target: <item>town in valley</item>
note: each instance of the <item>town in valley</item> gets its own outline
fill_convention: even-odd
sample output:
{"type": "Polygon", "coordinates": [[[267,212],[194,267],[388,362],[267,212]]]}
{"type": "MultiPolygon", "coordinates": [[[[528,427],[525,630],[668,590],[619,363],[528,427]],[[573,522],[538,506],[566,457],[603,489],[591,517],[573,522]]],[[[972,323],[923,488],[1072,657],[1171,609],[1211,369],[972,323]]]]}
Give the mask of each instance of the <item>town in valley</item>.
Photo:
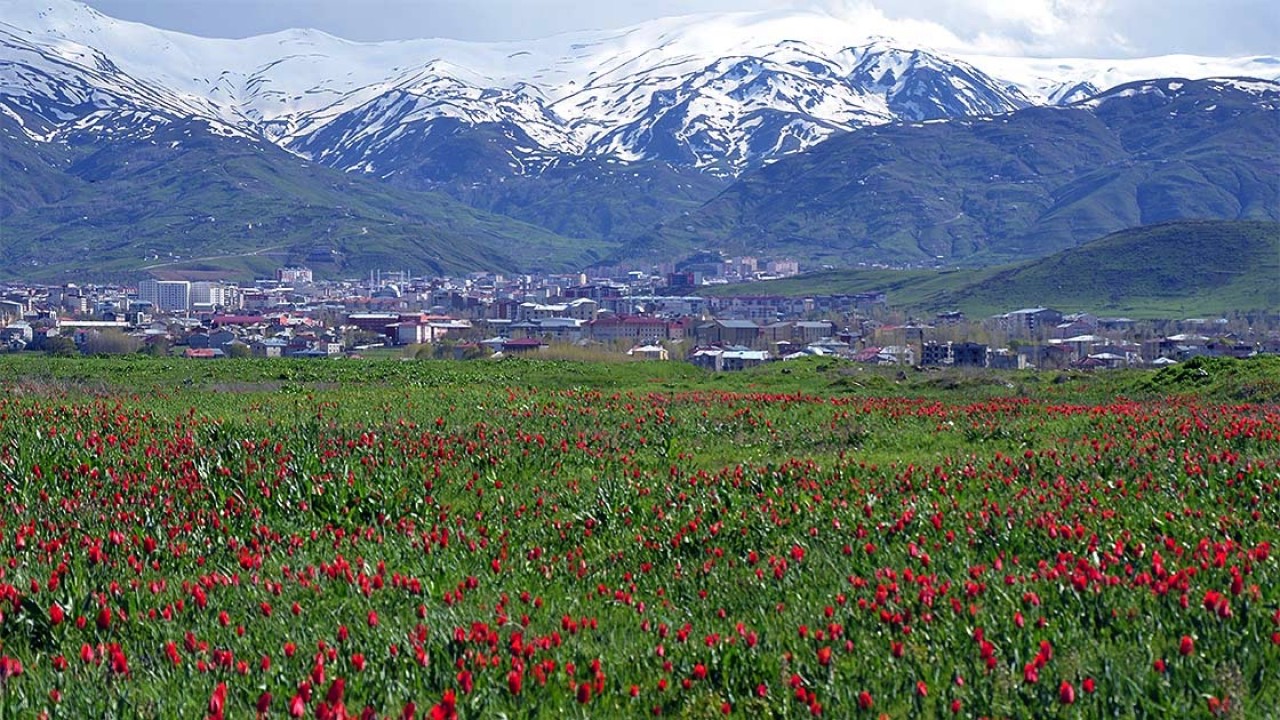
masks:
{"type": "Polygon", "coordinates": [[[271,278],[239,283],[213,280],[145,279],[130,284],[8,284],[0,288],[0,347],[6,352],[99,355],[142,353],[199,360],[241,357],[455,359],[479,359],[531,354],[545,357],[689,362],[714,371],[740,370],[768,363],[818,356],[851,363],[924,368],[1065,369],[1159,368],[1199,356],[1245,357],[1280,353],[1280,319],[1260,313],[1191,318],[1141,319],[1101,316],[1080,308],[1028,307],[983,317],[967,317],[957,310],[916,317],[894,308],[892,294],[872,289],[858,293],[788,296],[759,293],[759,281],[797,275],[797,262],[703,254],[680,263],[643,271],[605,268],[570,274],[508,275],[481,272],[455,277],[420,277],[405,271],[372,271],[367,277],[337,281],[317,279],[307,267],[280,267],[271,278]]]}

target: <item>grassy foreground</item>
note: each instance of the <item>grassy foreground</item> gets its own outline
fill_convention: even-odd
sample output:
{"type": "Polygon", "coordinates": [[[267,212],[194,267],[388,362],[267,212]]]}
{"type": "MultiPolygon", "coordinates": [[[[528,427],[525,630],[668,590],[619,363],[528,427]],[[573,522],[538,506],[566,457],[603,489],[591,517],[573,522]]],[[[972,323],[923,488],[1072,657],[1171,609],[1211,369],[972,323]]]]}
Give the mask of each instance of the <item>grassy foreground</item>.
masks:
{"type": "Polygon", "coordinates": [[[1274,546],[1280,534],[1280,362],[1203,361],[1151,374],[876,374],[821,360],[717,377],[680,364],[304,362],[52,359],[0,357],[0,477],[8,500],[0,510],[0,717],[721,717],[1212,717],[1267,717],[1280,711],[1280,575],[1274,546]]]}

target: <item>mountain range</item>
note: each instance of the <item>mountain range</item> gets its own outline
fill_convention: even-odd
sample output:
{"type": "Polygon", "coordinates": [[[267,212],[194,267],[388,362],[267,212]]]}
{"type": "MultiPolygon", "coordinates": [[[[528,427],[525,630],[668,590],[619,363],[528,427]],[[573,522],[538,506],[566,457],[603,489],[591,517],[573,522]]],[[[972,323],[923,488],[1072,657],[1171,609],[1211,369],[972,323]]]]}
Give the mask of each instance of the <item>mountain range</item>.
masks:
{"type": "Polygon", "coordinates": [[[1280,219],[1280,83],[1240,79],[1168,80],[1132,82],[1064,107],[1036,107],[994,116],[938,122],[890,124],[837,136],[809,152],[794,155],[740,177],[736,183],[696,210],[635,239],[625,253],[676,255],[707,245],[733,253],[755,255],[803,255],[814,263],[845,267],[868,261],[900,265],[945,263],[992,264],[1053,253],[1125,228],[1183,219],[1280,219]]]}
{"type": "MultiPolygon", "coordinates": [[[[796,230],[814,223],[792,218],[779,249],[807,260],[915,262],[923,259],[1043,254],[1133,220],[1167,219],[1109,197],[1098,211],[1056,212],[1066,195],[1086,193],[1089,154],[1110,167],[1175,146],[1192,167],[1204,154],[1181,130],[1142,146],[1141,130],[1165,110],[1121,111],[1152,103],[1140,82],[1165,77],[1257,77],[1251,102],[1238,81],[1196,86],[1169,102],[1217,107],[1262,157],[1232,159],[1229,147],[1219,144],[1213,173],[1187,182],[1227,185],[1236,202],[1203,202],[1187,212],[1275,219],[1266,145],[1275,126],[1273,81],[1280,78],[1276,57],[1077,60],[958,56],[860,35],[857,29],[825,15],[791,12],[723,14],[664,19],[618,30],[573,33],[536,41],[486,44],[441,40],[353,43],[317,31],[297,30],[238,40],[200,38],[113,19],[73,0],[0,0],[0,164],[13,179],[0,188],[0,245],[26,269],[69,268],[100,242],[117,249],[107,264],[124,271],[175,256],[177,264],[235,256],[237,264],[327,258],[335,273],[380,265],[397,256],[424,269],[548,269],[665,253],[697,245],[770,251],[781,205],[798,203],[794,195],[776,200],[769,220],[726,212],[802,167],[833,167],[861,149],[934,133],[963,135],[999,116],[998,125],[1029,127],[1049,118],[1069,135],[1096,118],[1108,131],[1071,142],[1082,154],[1060,166],[1010,168],[1008,183],[1037,184],[1044,173],[1074,180],[1039,192],[1007,221],[960,222],[955,233],[929,229],[957,203],[948,201],[922,214],[909,203],[890,214],[921,218],[918,223],[847,218],[800,198],[827,231],[796,230]],[[1064,228],[1042,247],[1026,248],[1046,213],[1064,228]],[[816,248],[836,225],[846,247],[833,254],[816,248]],[[186,187],[186,178],[222,168],[220,183],[186,187]],[[1104,91],[1133,82],[1121,97],[1104,91]]],[[[854,208],[885,205],[885,191],[849,194],[852,175],[838,184],[854,208]]],[[[981,174],[946,172],[946,182],[982,180],[981,174]]],[[[921,178],[940,177],[927,162],[916,167],[921,178]]]]}

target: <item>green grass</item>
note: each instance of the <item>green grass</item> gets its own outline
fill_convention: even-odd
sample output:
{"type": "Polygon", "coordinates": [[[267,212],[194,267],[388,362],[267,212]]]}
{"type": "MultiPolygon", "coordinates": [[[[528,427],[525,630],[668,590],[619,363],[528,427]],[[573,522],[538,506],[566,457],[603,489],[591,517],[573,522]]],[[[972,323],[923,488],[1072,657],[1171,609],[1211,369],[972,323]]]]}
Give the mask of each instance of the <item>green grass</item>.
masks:
{"type": "Polygon", "coordinates": [[[1164,371],[1084,374],[879,372],[821,358],[717,376],[681,363],[302,361],[186,361],[178,359],[3,356],[0,360],[0,567],[1,714],[5,717],[249,718],[265,692],[274,717],[297,695],[305,716],[325,715],[321,701],[397,718],[411,700],[421,718],[453,691],[460,718],[733,717],[828,717],[951,717],[953,701],[965,715],[1000,717],[1210,717],[1210,697],[1244,717],[1269,717],[1280,706],[1277,561],[1277,359],[1200,361],[1164,371]]]}
{"type": "Polygon", "coordinates": [[[31,353],[0,354],[0,383],[11,383],[27,392],[105,394],[132,391],[189,394],[229,388],[249,392],[307,392],[319,388],[408,388],[526,386],[554,391],[591,389],[624,392],[681,392],[711,389],[732,392],[768,392],[845,397],[913,397],[948,401],[1022,397],[1050,401],[1100,402],[1119,396],[1148,399],[1174,393],[1194,393],[1213,400],[1280,401],[1280,391],[1268,390],[1267,378],[1280,378],[1280,356],[1262,356],[1246,360],[1200,359],[1162,370],[1122,370],[1103,372],[1014,371],[941,369],[903,371],[823,358],[811,358],[769,364],[742,372],[712,373],[684,362],[602,362],[514,357],[497,360],[404,360],[400,349],[387,349],[360,359],[309,360],[248,358],[201,361],[179,358],[153,358],[144,355],[60,358],[31,353]]]}

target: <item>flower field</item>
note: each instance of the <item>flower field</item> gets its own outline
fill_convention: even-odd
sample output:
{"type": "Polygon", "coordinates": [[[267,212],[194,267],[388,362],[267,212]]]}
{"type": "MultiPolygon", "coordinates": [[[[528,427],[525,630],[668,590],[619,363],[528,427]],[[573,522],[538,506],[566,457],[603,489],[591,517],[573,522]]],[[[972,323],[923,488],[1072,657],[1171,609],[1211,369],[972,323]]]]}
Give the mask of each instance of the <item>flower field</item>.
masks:
{"type": "Polygon", "coordinates": [[[1280,406],[1190,393],[1113,397],[1058,388],[899,392],[879,380],[848,392],[804,378],[652,381],[635,372],[611,387],[574,384],[598,370],[518,365],[468,370],[420,363],[400,377],[395,362],[334,382],[175,382],[140,365],[117,377],[85,360],[94,382],[23,384],[28,368],[6,369],[0,415],[0,718],[490,717],[1280,717],[1280,406]]]}

